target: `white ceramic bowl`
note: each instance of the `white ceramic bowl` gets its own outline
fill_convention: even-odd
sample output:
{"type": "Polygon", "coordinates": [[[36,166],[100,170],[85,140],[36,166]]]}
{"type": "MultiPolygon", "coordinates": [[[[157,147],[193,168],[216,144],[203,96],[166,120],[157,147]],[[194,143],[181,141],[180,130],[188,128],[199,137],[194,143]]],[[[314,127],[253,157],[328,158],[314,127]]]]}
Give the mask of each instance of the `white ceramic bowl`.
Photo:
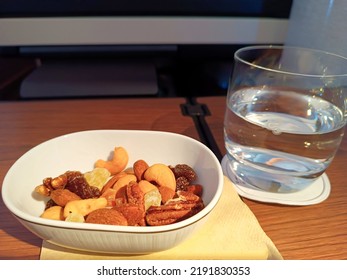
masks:
{"type": "Polygon", "coordinates": [[[4,203],[16,218],[28,229],[41,238],[54,244],[69,248],[87,251],[118,254],[140,254],[154,252],[168,249],[177,245],[194,233],[206,220],[220,198],[223,185],[223,175],[220,163],[211,150],[201,143],[191,138],[177,134],[164,132],[150,131],[115,130],[94,130],[73,133],[52,139],[41,144],[30,150],[17,160],[7,173],[3,182],[2,195],[4,203]],[[161,163],[169,165],[184,163],[193,167],[198,175],[198,182],[204,186],[203,199],[206,207],[195,215],[183,221],[171,225],[146,227],[102,225],[98,224],[76,223],[44,219],[39,217],[44,208],[44,202],[37,199],[33,191],[35,187],[41,183],[43,178],[57,176],[69,170],[77,170],[84,172],[91,170],[96,159],[107,158],[115,146],[124,146],[129,154],[129,166],[138,159],[144,159],[148,164],[161,163]]]}

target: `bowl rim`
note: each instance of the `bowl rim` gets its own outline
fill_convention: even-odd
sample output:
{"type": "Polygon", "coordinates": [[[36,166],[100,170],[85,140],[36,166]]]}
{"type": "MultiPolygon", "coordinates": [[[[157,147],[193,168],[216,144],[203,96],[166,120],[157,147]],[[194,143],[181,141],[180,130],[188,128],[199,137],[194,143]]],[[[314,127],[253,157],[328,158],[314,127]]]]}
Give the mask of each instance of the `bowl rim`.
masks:
{"type": "Polygon", "coordinates": [[[33,224],[63,229],[71,229],[89,231],[118,232],[130,234],[146,234],[172,231],[192,225],[202,219],[209,214],[218,202],[221,196],[223,187],[223,173],[221,165],[215,154],[204,144],[197,140],[191,137],[173,132],[146,130],[128,130],[106,129],[99,129],[95,130],[88,130],[78,131],[54,137],[42,142],[28,150],[14,162],[5,175],[1,190],[3,202],[10,212],[18,219],[33,224]],[[17,165],[19,161],[33,153],[36,149],[40,149],[43,145],[47,145],[54,141],[58,141],[63,138],[73,137],[82,134],[107,133],[118,133],[158,134],[167,135],[174,137],[182,138],[197,145],[208,153],[213,161],[214,165],[218,166],[217,171],[218,177],[217,188],[210,202],[198,213],[184,220],[170,225],[154,226],[147,226],[143,227],[137,226],[128,226],[108,225],[87,223],[68,223],[64,221],[60,221],[45,219],[31,215],[15,207],[9,199],[8,199],[10,187],[8,181],[17,165]]]}

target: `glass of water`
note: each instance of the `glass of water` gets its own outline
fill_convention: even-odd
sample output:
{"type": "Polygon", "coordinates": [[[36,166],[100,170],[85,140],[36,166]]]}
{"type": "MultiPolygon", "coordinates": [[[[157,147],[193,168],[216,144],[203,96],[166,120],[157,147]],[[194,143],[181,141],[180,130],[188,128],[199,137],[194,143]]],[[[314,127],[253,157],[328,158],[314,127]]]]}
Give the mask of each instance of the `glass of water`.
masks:
{"type": "Polygon", "coordinates": [[[321,51],[294,47],[274,46],[254,46],[240,49],[234,54],[235,64],[229,86],[224,124],[224,133],[229,167],[232,171],[232,181],[244,186],[272,192],[292,192],[300,190],[311,184],[323,174],[332,161],[342,139],[347,118],[347,59],[341,56],[321,51]]]}

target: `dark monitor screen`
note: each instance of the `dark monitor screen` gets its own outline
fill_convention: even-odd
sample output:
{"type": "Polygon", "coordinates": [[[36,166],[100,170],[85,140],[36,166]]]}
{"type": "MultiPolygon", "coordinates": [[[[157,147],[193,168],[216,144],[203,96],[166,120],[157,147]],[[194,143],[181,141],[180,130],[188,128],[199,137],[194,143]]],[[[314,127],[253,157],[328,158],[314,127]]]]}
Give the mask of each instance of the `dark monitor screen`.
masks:
{"type": "Polygon", "coordinates": [[[57,0],[53,1],[37,0],[0,0],[0,47],[27,46],[86,45],[159,44],[195,44],[272,43],[281,43],[287,26],[292,0],[169,0],[165,1],[155,0],[100,0],[96,1],[88,0],[57,0]]]}

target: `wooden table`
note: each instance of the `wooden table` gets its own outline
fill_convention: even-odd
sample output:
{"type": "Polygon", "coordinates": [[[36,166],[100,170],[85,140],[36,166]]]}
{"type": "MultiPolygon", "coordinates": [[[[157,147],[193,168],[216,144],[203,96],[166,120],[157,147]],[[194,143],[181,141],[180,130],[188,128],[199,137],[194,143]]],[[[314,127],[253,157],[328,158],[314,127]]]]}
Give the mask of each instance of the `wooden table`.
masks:
{"type": "MultiPolygon", "coordinates": [[[[331,193],[327,200],[315,205],[307,206],[288,206],[264,203],[243,199],[256,216],[260,224],[269,237],[270,237],[285,259],[347,259],[347,181],[346,177],[347,165],[347,135],[345,135],[339,150],[333,162],[326,172],[330,180],[331,186],[331,193]]],[[[223,122],[226,97],[205,97],[196,99],[200,104],[206,104],[209,109],[211,115],[205,117],[208,125],[222,154],[225,154],[223,135],[223,122]]]]}
{"type": "MultiPolygon", "coordinates": [[[[225,154],[222,130],[225,97],[206,97],[196,99],[201,103],[206,104],[211,114],[205,117],[201,116],[199,108],[193,106],[192,111],[197,116],[192,118],[182,115],[181,104],[185,103],[185,98],[156,98],[142,99],[136,98],[79,99],[61,100],[0,102],[0,186],[8,169],[21,155],[38,144],[51,138],[76,131],[96,129],[136,129],[170,131],[183,134],[197,139],[202,138],[204,143],[210,132],[215,138],[210,140],[209,144],[217,144],[213,149],[219,148],[221,155],[225,154]],[[205,119],[208,127],[200,125],[205,119]],[[207,129],[204,133],[200,132],[207,129]]],[[[347,197],[347,185],[344,181],[344,172],[347,161],[347,142],[346,137],[333,163],[327,172],[330,178],[332,186],[332,193],[326,201],[317,205],[300,207],[278,205],[261,203],[245,199],[244,200],[257,217],[264,230],[276,245],[285,259],[347,259],[347,209],[346,205],[347,197]]],[[[39,259],[41,245],[42,241],[27,230],[13,218],[0,199],[0,259],[39,259]]]]}

